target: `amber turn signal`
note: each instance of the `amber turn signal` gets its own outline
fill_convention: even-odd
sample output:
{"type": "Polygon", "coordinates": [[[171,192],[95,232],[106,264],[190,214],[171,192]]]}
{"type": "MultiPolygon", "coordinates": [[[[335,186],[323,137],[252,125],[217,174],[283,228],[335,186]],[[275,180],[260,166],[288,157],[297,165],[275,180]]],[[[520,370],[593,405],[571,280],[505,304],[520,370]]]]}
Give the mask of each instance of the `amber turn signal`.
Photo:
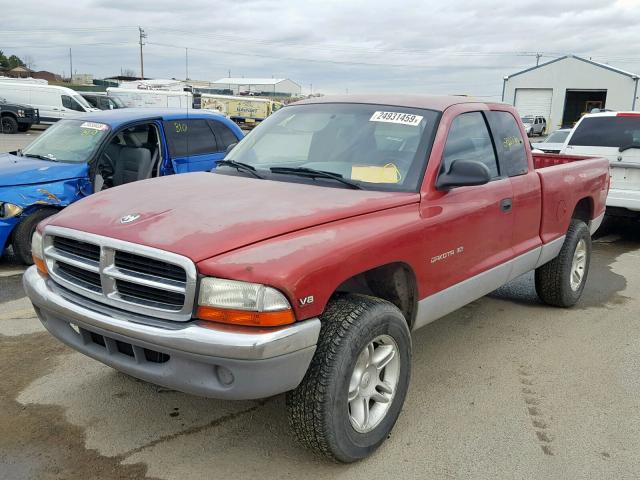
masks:
{"type": "Polygon", "coordinates": [[[252,326],[279,326],[294,323],[295,319],[294,315],[291,309],[286,310],[262,312],[239,310],[228,309],[206,306],[199,306],[196,312],[196,316],[203,320],[237,325],[252,326]]]}
{"type": "Polygon", "coordinates": [[[43,276],[47,277],[48,273],[46,265],[43,259],[40,258],[36,256],[32,256],[33,260],[36,267],[39,273],[43,276]]]}

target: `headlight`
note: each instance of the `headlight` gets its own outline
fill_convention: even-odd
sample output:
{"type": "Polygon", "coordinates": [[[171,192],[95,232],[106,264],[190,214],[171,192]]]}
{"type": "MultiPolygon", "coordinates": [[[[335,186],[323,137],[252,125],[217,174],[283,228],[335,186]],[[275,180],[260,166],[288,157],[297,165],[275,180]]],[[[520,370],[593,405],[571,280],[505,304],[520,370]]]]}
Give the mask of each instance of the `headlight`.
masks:
{"type": "Polygon", "coordinates": [[[281,292],[273,288],[260,284],[216,278],[204,278],[200,284],[200,289],[197,314],[200,319],[240,325],[261,326],[273,326],[293,323],[295,319],[289,301],[281,292]]]}
{"type": "Polygon", "coordinates": [[[48,274],[45,261],[44,260],[42,234],[36,230],[33,235],[31,244],[32,256],[34,263],[41,274],[46,276],[48,274]]]}
{"type": "Polygon", "coordinates": [[[24,117],[25,115],[24,110],[18,110],[17,112],[17,116],[20,117],[24,117]]]}
{"type": "Polygon", "coordinates": [[[22,213],[23,209],[19,206],[14,204],[8,203],[4,203],[0,202],[0,218],[5,219],[12,218],[18,216],[22,213]]]}

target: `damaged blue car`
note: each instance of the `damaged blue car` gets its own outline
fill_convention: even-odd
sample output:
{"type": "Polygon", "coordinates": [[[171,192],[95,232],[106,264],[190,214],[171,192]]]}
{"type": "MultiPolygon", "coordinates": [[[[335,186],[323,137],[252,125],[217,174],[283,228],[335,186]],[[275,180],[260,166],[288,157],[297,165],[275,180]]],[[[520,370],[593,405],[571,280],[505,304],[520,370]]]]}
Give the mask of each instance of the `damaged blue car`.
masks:
{"type": "Polygon", "coordinates": [[[96,192],[131,182],[158,176],[210,170],[222,159],[229,148],[243,137],[242,131],[230,120],[216,112],[187,110],[127,109],[90,113],[59,121],[21,151],[0,154],[0,256],[10,244],[16,256],[27,265],[31,263],[31,238],[38,223],[68,205],[96,192]]]}

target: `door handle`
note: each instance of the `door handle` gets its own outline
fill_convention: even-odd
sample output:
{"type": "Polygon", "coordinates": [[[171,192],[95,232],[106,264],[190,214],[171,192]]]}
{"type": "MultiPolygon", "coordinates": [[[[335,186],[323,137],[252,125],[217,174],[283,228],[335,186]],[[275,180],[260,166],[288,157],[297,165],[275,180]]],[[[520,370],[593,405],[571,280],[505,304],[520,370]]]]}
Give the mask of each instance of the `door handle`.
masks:
{"type": "Polygon", "coordinates": [[[506,198],[500,201],[500,203],[502,212],[507,212],[511,211],[512,205],[512,199],[510,198],[506,198]]]}

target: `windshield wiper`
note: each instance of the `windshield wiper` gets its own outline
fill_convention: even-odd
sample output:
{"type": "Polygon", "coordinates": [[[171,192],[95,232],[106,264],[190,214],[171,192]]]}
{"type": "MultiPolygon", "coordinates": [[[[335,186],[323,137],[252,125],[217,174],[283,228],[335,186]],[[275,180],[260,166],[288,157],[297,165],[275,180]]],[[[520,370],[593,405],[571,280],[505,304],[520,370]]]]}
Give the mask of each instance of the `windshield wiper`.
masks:
{"type": "Polygon", "coordinates": [[[265,179],[261,175],[257,173],[256,169],[251,165],[242,162],[238,162],[233,160],[220,160],[216,162],[216,166],[227,166],[235,168],[239,171],[243,171],[247,172],[251,174],[255,177],[261,179],[265,179]]]}
{"type": "Polygon", "coordinates": [[[323,178],[335,180],[353,189],[362,189],[361,186],[345,178],[341,175],[337,173],[313,169],[305,167],[299,167],[295,168],[289,167],[271,167],[270,172],[278,174],[288,174],[301,176],[311,178],[323,178]]]}
{"type": "Polygon", "coordinates": [[[58,160],[54,157],[47,156],[38,154],[22,153],[22,156],[31,158],[35,158],[47,161],[52,161],[57,162],[58,160]]]}
{"type": "Polygon", "coordinates": [[[632,144],[620,147],[619,148],[619,152],[621,152],[625,151],[629,149],[640,149],[640,144],[632,144]]]}

